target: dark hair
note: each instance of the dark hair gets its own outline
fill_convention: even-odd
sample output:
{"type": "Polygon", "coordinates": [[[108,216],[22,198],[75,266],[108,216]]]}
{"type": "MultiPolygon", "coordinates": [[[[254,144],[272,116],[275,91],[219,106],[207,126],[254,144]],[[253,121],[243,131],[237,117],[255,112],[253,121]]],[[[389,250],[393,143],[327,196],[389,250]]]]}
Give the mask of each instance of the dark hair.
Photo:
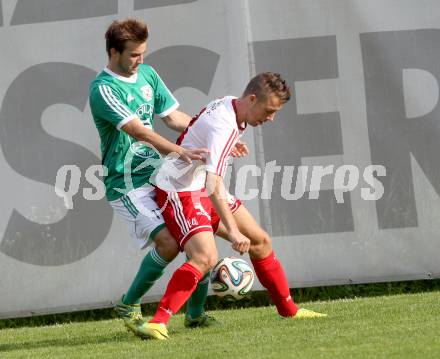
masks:
{"type": "Polygon", "coordinates": [[[281,74],[269,72],[265,72],[259,74],[252,79],[248,84],[243,94],[244,96],[252,94],[256,95],[258,100],[262,100],[266,99],[269,95],[273,94],[277,96],[282,102],[282,103],[286,103],[290,99],[291,95],[290,89],[287,85],[285,80],[281,78],[281,74]]]}
{"type": "Polygon", "coordinates": [[[131,41],[139,43],[142,43],[146,41],[148,37],[148,28],[146,24],[140,20],[132,18],[128,18],[128,19],[121,21],[114,20],[105,33],[106,45],[106,50],[109,57],[111,48],[113,48],[121,54],[125,50],[125,41],[131,41]]]}

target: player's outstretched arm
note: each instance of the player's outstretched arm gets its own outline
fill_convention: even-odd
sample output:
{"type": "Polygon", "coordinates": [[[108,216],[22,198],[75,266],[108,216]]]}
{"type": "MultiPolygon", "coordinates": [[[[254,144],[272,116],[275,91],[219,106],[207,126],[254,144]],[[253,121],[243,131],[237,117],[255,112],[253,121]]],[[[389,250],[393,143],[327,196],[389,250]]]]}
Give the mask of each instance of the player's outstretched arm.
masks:
{"type": "Polygon", "coordinates": [[[175,152],[184,162],[190,163],[194,160],[204,160],[204,155],[209,151],[205,149],[200,148],[188,150],[169,141],[155,132],[145,127],[139,118],[135,118],[124,125],[121,129],[137,140],[145,142],[152,145],[157,150],[166,155],[175,152]]]}
{"type": "Polygon", "coordinates": [[[164,121],[167,126],[168,127],[180,133],[184,131],[186,129],[190,122],[192,118],[187,114],[183,112],[175,110],[171,113],[163,118],[164,121]]]}
{"type": "Polygon", "coordinates": [[[232,241],[232,248],[241,254],[248,253],[250,245],[250,240],[240,232],[226,200],[226,191],[221,177],[216,174],[211,172],[207,172],[206,185],[206,189],[215,208],[219,216],[227,231],[229,241],[232,241]]]}

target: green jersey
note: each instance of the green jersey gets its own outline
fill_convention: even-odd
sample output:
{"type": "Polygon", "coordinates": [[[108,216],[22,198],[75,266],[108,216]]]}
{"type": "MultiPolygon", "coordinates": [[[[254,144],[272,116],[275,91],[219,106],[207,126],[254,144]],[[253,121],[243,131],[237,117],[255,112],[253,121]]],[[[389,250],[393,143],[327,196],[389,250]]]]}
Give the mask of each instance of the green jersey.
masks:
{"type": "Polygon", "coordinates": [[[154,115],[165,117],[176,109],[179,105],[177,101],[153,68],[147,65],[139,65],[137,73],[128,78],[120,76],[105,68],[90,85],[90,102],[91,112],[101,140],[102,163],[108,171],[104,181],[106,188],[106,196],[109,201],[117,199],[130,190],[144,185],[150,181],[150,177],[160,162],[160,155],[150,147],[145,145],[128,135],[125,131],[121,131],[122,127],[137,116],[148,129],[154,129],[154,115]]]}

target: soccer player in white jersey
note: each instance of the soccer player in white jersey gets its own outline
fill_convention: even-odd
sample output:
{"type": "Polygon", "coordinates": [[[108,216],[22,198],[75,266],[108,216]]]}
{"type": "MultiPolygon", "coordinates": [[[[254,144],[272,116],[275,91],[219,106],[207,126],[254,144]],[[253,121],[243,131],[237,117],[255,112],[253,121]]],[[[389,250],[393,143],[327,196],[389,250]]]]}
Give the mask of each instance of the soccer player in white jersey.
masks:
{"type": "Polygon", "coordinates": [[[163,340],[169,338],[166,326],[172,314],[175,314],[190,296],[199,281],[217,262],[217,251],[214,238],[214,232],[230,241],[233,249],[242,254],[248,251],[257,276],[262,284],[268,291],[281,317],[295,317],[312,318],[326,315],[297,307],[292,299],[285,273],[273,250],[270,237],[257,223],[240,201],[226,192],[223,182],[228,158],[234,145],[248,125],[255,126],[274,121],[275,115],[290,98],[290,90],[279,74],[271,73],[262,73],[252,79],[240,98],[228,96],[210,103],[190,124],[180,137],[177,143],[186,148],[208,148],[205,164],[195,161],[190,165],[181,160],[171,161],[163,165],[156,177],[157,204],[162,208],[165,222],[180,247],[190,259],[175,271],[159,304],[156,313],[148,325],[149,337],[163,340]]]}
{"type": "MultiPolygon", "coordinates": [[[[202,159],[203,149],[186,149],[167,140],[154,132],[154,115],[161,117],[169,127],[181,133],[191,120],[190,116],[176,110],[179,104],[153,68],[143,63],[147,46],[148,28],[143,22],[135,19],[128,19],[124,21],[114,21],[109,27],[105,35],[109,63],[90,85],[90,107],[101,141],[102,162],[108,171],[105,180],[107,199],[116,212],[127,222],[131,236],[143,250],[154,241],[155,246],[144,258],[134,280],[125,294],[117,304],[116,309],[128,328],[137,335],[144,337],[146,322],[141,316],[140,299],[162,274],[165,267],[179,252],[178,246],[165,226],[162,216],[154,200],[154,188],[150,183],[150,176],[160,163],[158,154],[142,141],[147,142],[164,154],[177,153],[184,163],[202,159]]],[[[185,326],[207,326],[213,323],[213,318],[204,313],[203,308],[208,288],[208,275],[201,283],[188,304],[188,313],[185,319],[185,326]]]]}

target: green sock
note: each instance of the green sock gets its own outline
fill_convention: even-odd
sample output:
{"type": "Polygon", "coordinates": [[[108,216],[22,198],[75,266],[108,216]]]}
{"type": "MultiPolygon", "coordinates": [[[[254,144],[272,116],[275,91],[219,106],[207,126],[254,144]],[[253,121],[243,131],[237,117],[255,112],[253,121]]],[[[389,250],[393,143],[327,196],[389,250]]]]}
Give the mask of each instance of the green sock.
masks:
{"type": "Polygon", "coordinates": [[[192,294],[190,298],[187,303],[187,308],[186,313],[190,315],[192,319],[201,315],[204,311],[204,306],[206,301],[208,290],[209,285],[209,281],[210,271],[204,275],[204,276],[199,282],[195,290],[192,294]]]}
{"type": "Polygon", "coordinates": [[[163,273],[165,268],[169,262],[166,261],[157,253],[156,248],[152,248],[147,254],[143,260],[137,273],[130,287],[123,298],[123,304],[139,304],[143,295],[147,292],[160,277],[163,273]]]}

